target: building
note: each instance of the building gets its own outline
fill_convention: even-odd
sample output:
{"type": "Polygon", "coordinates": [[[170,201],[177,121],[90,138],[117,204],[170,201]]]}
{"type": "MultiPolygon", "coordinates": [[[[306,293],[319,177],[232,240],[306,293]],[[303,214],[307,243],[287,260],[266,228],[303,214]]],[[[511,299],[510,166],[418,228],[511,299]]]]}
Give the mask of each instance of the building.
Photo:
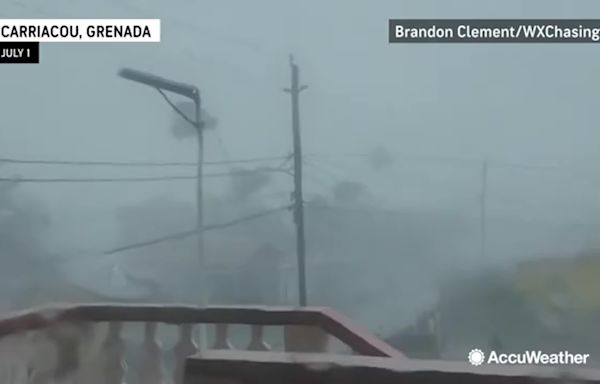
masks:
{"type": "Polygon", "coordinates": [[[518,266],[516,283],[519,291],[531,299],[540,302],[545,306],[584,311],[600,311],[600,262],[600,253],[586,253],[573,258],[563,257],[547,258],[524,262],[518,266]]]}

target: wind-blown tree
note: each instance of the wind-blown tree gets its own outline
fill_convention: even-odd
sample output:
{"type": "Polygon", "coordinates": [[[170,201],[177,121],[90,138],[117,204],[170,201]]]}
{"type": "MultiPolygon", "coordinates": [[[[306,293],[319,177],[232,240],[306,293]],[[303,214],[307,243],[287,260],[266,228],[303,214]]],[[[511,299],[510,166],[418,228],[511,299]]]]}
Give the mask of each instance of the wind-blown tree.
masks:
{"type": "MultiPolygon", "coordinates": [[[[42,243],[43,237],[50,224],[49,216],[38,202],[27,196],[19,193],[18,183],[1,183],[0,188],[0,249],[2,260],[8,262],[7,267],[13,266],[29,266],[39,261],[43,248],[42,243]]],[[[3,271],[8,271],[4,268],[0,268],[3,271]]]]}
{"type": "MultiPolygon", "coordinates": [[[[175,103],[179,112],[175,111],[173,113],[171,128],[171,132],[174,137],[179,140],[183,140],[192,137],[196,135],[195,127],[190,124],[190,121],[194,122],[196,118],[195,113],[195,104],[192,102],[187,101],[183,102],[175,103]]],[[[204,122],[204,129],[213,129],[217,126],[218,122],[216,118],[212,116],[206,111],[203,108],[200,113],[202,121],[204,122]]]]}
{"type": "Polygon", "coordinates": [[[377,147],[370,151],[367,155],[367,160],[370,166],[377,171],[382,170],[389,167],[393,163],[393,159],[391,155],[386,148],[382,147],[377,147]]]}
{"type": "MultiPolygon", "coordinates": [[[[228,201],[224,204],[227,208],[229,218],[224,221],[256,214],[276,208],[274,203],[266,199],[262,193],[270,187],[272,181],[271,174],[265,171],[239,168],[231,170],[231,179],[230,190],[227,197],[228,201]]],[[[271,214],[244,224],[232,227],[221,233],[232,238],[249,239],[259,244],[258,242],[268,242],[282,249],[291,251],[290,246],[293,242],[293,233],[292,229],[293,221],[291,212],[283,210],[280,212],[271,214]]]]}
{"type": "Polygon", "coordinates": [[[239,199],[240,202],[248,199],[254,196],[269,185],[271,181],[270,175],[263,171],[257,170],[249,170],[240,168],[236,168],[231,171],[231,192],[234,200],[239,199]]]}
{"type": "Polygon", "coordinates": [[[44,235],[49,226],[49,217],[40,204],[33,199],[21,193],[18,182],[0,183],[0,304],[6,306],[27,287],[38,281],[51,272],[47,267],[48,258],[43,246],[44,235]]]}
{"type": "Polygon", "coordinates": [[[367,186],[361,183],[350,181],[343,181],[338,183],[334,186],[332,191],[335,202],[340,204],[349,205],[355,205],[364,202],[367,197],[368,199],[368,190],[367,186]]]}
{"type": "Polygon", "coordinates": [[[535,316],[526,298],[519,292],[511,274],[501,270],[489,270],[466,276],[454,275],[442,286],[439,307],[443,331],[449,348],[466,345],[481,345],[488,348],[491,343],[499,340],[503,347],[516,350],[527,345],[527,340],[533,344],[534,333],[540,329],[535,316]]]}
{"type": "MultiPolygon", "coordinates": [[[[215,280],[220,273],[220,267],[224,268],[224,273],[235,280],[240,280],[236,274],[245,272],[242,261],[252,256],[258,248],[266,242],[278,247],[286,231],[281,222],[281,215],[272,215],[223,228],[208,230],[204,233],[204,266],[211,276],[206,285],[199,282],[199,262],[196,236],[175,239],[128,251],[123,253],[121,265],[135,277],[158,280],[163,292],[168,293],[174,300],[194,303],[200,297],[199,292],[200,287],[207,287],[212,291],[211,295],[222,295],[214,291],[229,283],[215,280]]],[[[140,202],[134,206],[123,207],[118,214],[118,221],[121,243],[125,244],[141,242],[171,234],[186,232],[194,228],[196,211],[194,203],[173,199],[168,195],[140,202]]],[[[260,200],[250,199],[248,195],[254,195],[255,183],[250,181],[250,187],[245,185],[246,178],[236,174],[234,183],[240,190],[232,190],[221,196],[205,196],[205,225],[228,223],[264,210],[260,200]]],[[[252,178],[257,174],[251,173],[245,176],[252,178]]]]}
{"type": "MultiPolygon", "coordinates": [[[[381,304],[385,298],[394,297],[398,308],[419,308],[415,303],[435,296],[437,278],[447,266],[453,263],[452,258],[457,252],[453,245],[454,240],[460,233],[463,223],[458,219],[422,209],[406,209],[386,210],[377,207],[377,200],[371,195],[368,186],[353,182],[341,182],[334,186],[329,197],[323,196],[306,203],[307,260],[311,261],[320,260],[324,266],[312,266],[308,274],[313,280],[314,293],[311,300],[317,305],[328,305],[336,307],[354,317],[359,318],[368,312],[379,313],[390,310],[390,303],[381,304]],[[338,283],[342,281],[360,281],[369,282],[361,285],[338,283]],[[364,304],[362,309],[356,306],[357,300],[364,304]],[[325,270],[325,264],[329,264],[329,271],[325,270]]],[[[395,319],[388,319],[397,327],[401,327],[395,319]]],[[[432,303],[420,303],[423,310],[432,303]]]]}

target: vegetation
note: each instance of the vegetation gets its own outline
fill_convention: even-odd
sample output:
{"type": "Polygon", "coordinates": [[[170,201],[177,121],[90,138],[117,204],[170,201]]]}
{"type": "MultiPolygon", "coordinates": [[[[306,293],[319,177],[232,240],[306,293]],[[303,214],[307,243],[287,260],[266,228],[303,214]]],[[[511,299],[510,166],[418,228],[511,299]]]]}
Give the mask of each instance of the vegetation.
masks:
{"type": "Polygon", "coordinates": [[[43,246],[44,235],[50,224],[49,216],[45,213],[43,207],[34,200],[25,195],[20,189],[19,183],[15,182],[0,183],[0,293],[0,310],[12,306],[16,297],[32,286],[49,275],[51,270],[43,266],[49,261],[43,246]]]}

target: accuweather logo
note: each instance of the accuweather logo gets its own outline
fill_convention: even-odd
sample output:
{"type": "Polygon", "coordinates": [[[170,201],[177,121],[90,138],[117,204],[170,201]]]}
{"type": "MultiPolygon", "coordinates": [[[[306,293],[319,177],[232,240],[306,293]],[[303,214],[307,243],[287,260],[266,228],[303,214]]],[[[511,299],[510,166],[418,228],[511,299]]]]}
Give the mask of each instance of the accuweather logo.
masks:
{"type": "Polygon", "coordinates": [[[485,359],[485,354],[479,349],[474,349],[470,351],[468,355],[468,362],[475,366],[479,366],[484,363],[485,359]]]}
{"type": "Polygon", "coordinates": [[[522,353],[499,353],[492,351],[487,355],[480,349],[472,349],[469,353],[467,357],[469,363],[474,366],[479,366],[483,364],[518,365],[586,365],[590,354],[575,354],[567,351],[563,351],[556,353],[545,353],[541,351],[526,351],[522,353]]]}

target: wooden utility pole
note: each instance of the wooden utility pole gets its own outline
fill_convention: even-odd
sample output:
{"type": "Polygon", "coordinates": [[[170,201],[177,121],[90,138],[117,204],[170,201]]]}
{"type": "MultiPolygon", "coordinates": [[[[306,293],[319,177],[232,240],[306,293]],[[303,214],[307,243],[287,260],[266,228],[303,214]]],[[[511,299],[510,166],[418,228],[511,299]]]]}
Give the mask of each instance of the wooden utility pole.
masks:
{"type": "Polygon", "coordinates": [[[292,126],[293,135],[294,179],[294,219],[296,227],[296,246],[298,269],[299,302],[300,306],[307,306],[306,274],[305,251],[304,212],[304,207],[302,181],[302,159],[299,108],[299,93],[308,87],[299,85],[299,67],[294,63],[293,56],[290,55],[291,79],[291,87],[284,90],[291,94],[292,126]]]}

